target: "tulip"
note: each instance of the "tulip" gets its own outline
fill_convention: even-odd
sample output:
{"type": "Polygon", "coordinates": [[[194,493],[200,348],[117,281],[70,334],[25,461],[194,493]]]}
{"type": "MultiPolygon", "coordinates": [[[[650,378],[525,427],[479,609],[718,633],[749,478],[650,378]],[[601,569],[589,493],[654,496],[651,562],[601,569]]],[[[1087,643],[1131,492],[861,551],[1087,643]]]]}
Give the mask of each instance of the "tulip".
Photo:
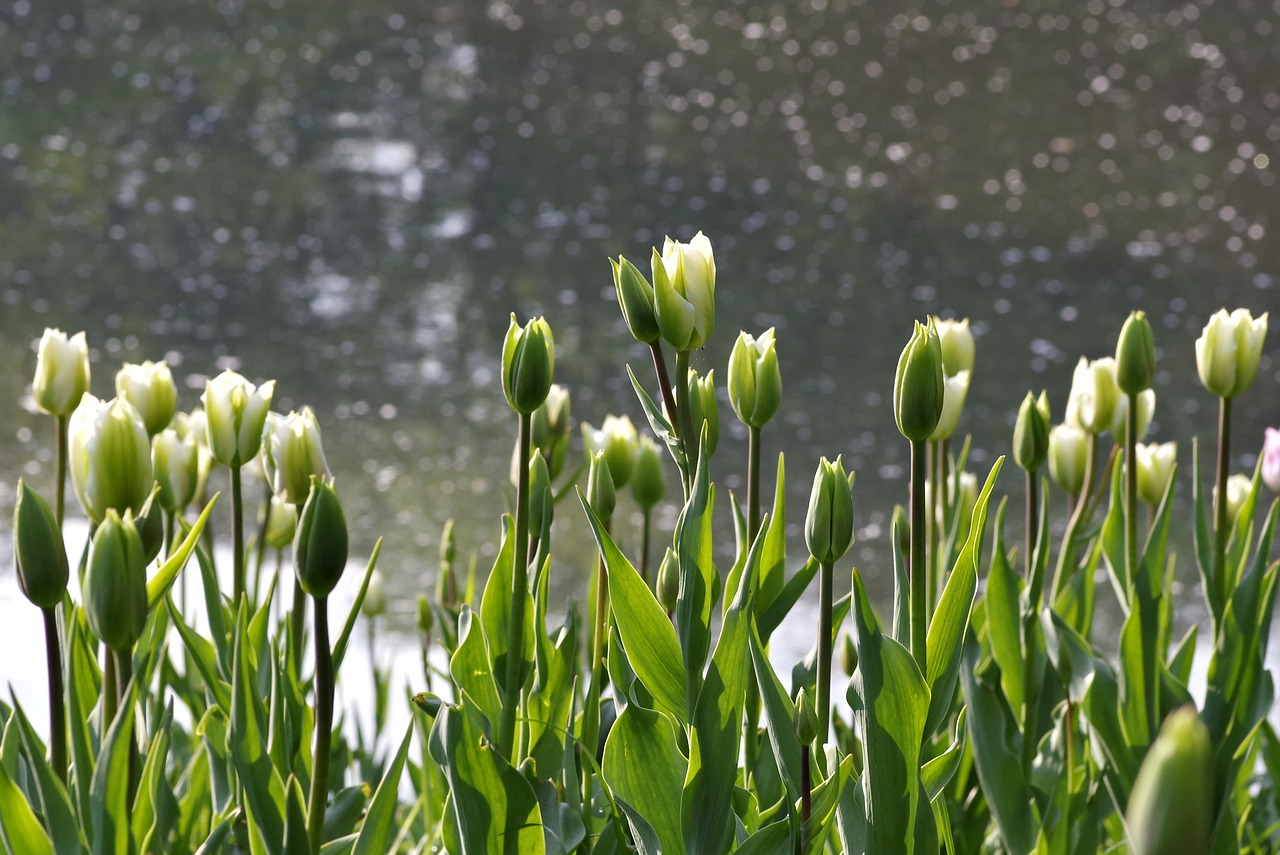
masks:
{"type": "Polygon", "coordinates": [[[1129,316],[1122,328],[1117,344],[1116,357],[1116,375],[1117,385],[1126,395],[1133,396],[1150,388],[1155,370],[1155,356],[1152,329],[1143,311],[1133,311],[1129,316]]]}
{"type": "Polygon", "coordinates": [[[1048,465],[1050,477],[1059,488],[1070,495],[1079,494],[1083,487],[1087,462],[1088,435],[1084,428],[1070,423],[1064,423],[1056,426],[1050,431],[1048,441],[1048,465]]]}
{"type": "Polygon", "coordinates": [[[140,415],[149,435],[154,436],[168,426],[176,411],[177,391],[167,362],[144,361],[140,364],[125,363],[115,377],[116,395],[132,404],[140,415]]]}
{"type": "Polygon", "coordinates": [[[953,377],[962,372],[972,372],[975,358],[974,339],[969,326],[969,319],[955,320],[943,320],[936,317],[932,319],[938,331],[942,353],[943,368],[946,377],[953,377]]]}
{"type": "MultiPolygon", "coordinates": [[[[1238,473],[1227,478],[1226,491],[1227,500],[1226,505],[1226,511],[1229,529],[1235,526],[1236,519],[1252,489],[1252,480],[1246,475],[1238,473]]],[[[1215,503],[1218,492],[1215,485],[1213,492],[1215,503]]]]}
{"type": "Polygon", "coordinates": [[[804,748],[809,745],[818,737],[818,719],[813,702],[806,688],[802,687],[797,697],[794,709],[793,724],[796,736],[804,748]]]}
{"type": "Polygon", "coordinates": [[[548,323],[541,317],[530,319],[523,328],[519,326],[513,312],[502,350],[502,380],[504,392],[510,406],[522,415],[531,414],[543,404],[549,394],[554,372],[554,340],[548,323]]]}
{"type": "Polygon", "coordinates": [[[612,517],[616,504],[615,485],[603,451],[591,452],[586,496],[592,509],[599,519],[607,524],[612,517]]]}
{"type": "Polygon", "coordinates": [[[1123,397],[1116,382],[1114,357],[1107,357],[1091,361],[1082,356],[1074,372],[1065,413],[1065,422],[1076,425],[1093,434],[1098,434],[1111,428],[1116,407],[1121,404],[1123,397]]]}
{"type": "Polygon", "coordinates": [[[295,536],[298,516],[296,505],[281,500],[273,495],[270,500],[271,505],[264,540],[267,546],[273,549],[280,550],[290,546],[295,536]]]}
{"type": "Polygon", "coordinates": [[[839,456],[834,463],[823,457],[816,470],[807,513],[805,529],[806,544],[813,558],[821,564],[833,564],[841,558],[851,545],[853,536],[851,484],[839,456]]]}
{"type": "Polygon", "coordinates": [[[1137,444],[1135,451],[1135,457],[1137,464],[1138,493],[1141,500],[1149,505],[1158,505],[1163,498],[1171,480],[1176,460],[1176,445],[1173,441],[1160,444],[1137,444]]]}
{"type": "Polygon", "coordinates": [[[529,463],[529,506],[530,536],[536,539],[549,529],[554,517],[554,493],[548,468],[540,452],[535,449],[529,463]]]}
{"type": "Polygon", "coordinates": [[[299,412],[292,412],[285,418],[270,412],[265,423],[262,444],[265,474],[274,495],[284,501],[297,505],[306,501],[313,476],[325,480],[332,477],[323,451],[319,426],[311,407],[305,407],[299,412]]]}
{"type": "Polygon", "coordinates": [[[143,423],[132,406],[120,399],[103,402],[87,393],[69,420],[69,453],[72,482],[83,509],[95,525],[104,519],[109,508],[121,513],[127,510],[139,511],[151,492],[153,481],[150,443],[143,423]]]}
{"type": "Polygon", "coordinates": [[[1214,811],[1213,758],[1209,733],[1192,708],[1186,707],[1169,715],[1141,765],[1131,793],[1125,818],[1134,855],[1174,855],[1208,852],[1214,811]]]}
{"type": "Polygon", "coordinates": [[[20,589],[29,601],[41,609],[52,609],[63,599],[69,579],[69,566],[62,534],[53,513],[43,498],[19,479],[15,499],[13,525],[13,550],[20,589]]]}
{"type": "Polygon", "coordinates": [[[260,450],[264,426],[274,392],[275,380],[256,386],[234,371],[227,370],[207,383],[202,399],[206,416],[207,443],[214,457],[219,463],[233,467],[239,467],[251,460],[260,450]]]}
{"type": "Polygon", "coordinates": [[[634,468],[631,484],[633,497],[642,510],[647,513],[664,498],[666,489],[665,478],[661,456],[657,445],[649,436],[640,437],[636,451],[634,468]]]}
{"type": "Polygon", "coordinates": [[[122,517],[113,509],[109,509],[94,535],[90,548],[84,582],[84,605],[90,626],[94,632],[108,647],[117,652],[128,652],[141,636],[147,616],[146,563],[143,543],[130,511],[122,517]]]}
{"type": "Polygon", "coordinates": [[[197,408],[188,413],[178,413],[172,424],[179,437],[194,444],[197,450],[197,478],[195,490],[191,501],[195,503],[204,503],[208,480],[214,461],[213,456],[208,444],[207,418],[203,409],[197,408]]]}
{"type": "Polygon", "coordinates": [[[89,386],[90,372],[87,344],[84,332],[80,332],[69,338],[62,330],[46,328],[39,343],[36,369],[33,385],[33,397],[36,404],[44,413],[60,416],[68,415],[76,409],[89,386]]]}
{"type": "Polygon", "coordinates": [[[552,478],[558,477],[566,457],[570,435],[570,399],[568,391],[560,384],[552,384],[542,405],[533,413],[531,421],[531,447],[542,452],[552,478]]]}
{"type": "Polygon", "coordinates": [[[714,370],[708,371],[706,375],[700,377],[695,370],[690,369],[687,373],[689,406],[691,412],[692,436],[690,442],[696,447],[701,434],[702,426],[706,425],[707,433],[706,452],[708,456],[713,455],[718,444],[719,433],[718,404],[714,382],[714,370]]]}
{"type": "Polygon", "coordinates": [[[926,326],[916,321],[912,337],[902,352],[897,367],[893,392],[893,404],[895,419],[899,430],[904,437],[914,442],[927,441],[940,421],[944,404],[945,390],[941,346],[936,327],[931,323],[926,326]]]}
{"type": "Polygon", "coordinates": [[[1268,312],[1255,320],[1247,309],[1236,309],[1229,316],[1225,310],[1220,310],[1212,316],[1196,342],[1196,357],[1199,376],[1206,389],[1221,398],[1232,398],[1244,392],[1252,383],[1258,371],[1262,347],[1267,333],[1268,312]]]}
{"type": "Polygon", "coordinates": [[[658,575],[658,597],[663,607],[669,614],[674,611],[678,603],[680,584],[679,568],[674,551],[669,546],[665,551],[658,575]]]}
{"type": "Polygon", "coordinates": [[[192,438],[182,438],[176,430],[166,429],[156,436],[152,445],[152,462],[155,480],[160,485],[159,502],[170,513],[180,513],[191,504],[200,485],[199,448],[192,438]]]}
{"type": "Polygon", "coordinates": [[[1271,491],[1280,494],[1280,430],[1272,428],[1267,428],[1265,434],[1262,467],[1262,480],[1271,491]]]}
{"type": "Polygon", "coordinates": [[[1043,391],[1038,400],[1032,393],[1028,392],[1019,410],[1014,430],[1013,448],[1015,463],[1028,472],[1034,472],[1043,466],[1048,456],[1049,430],[1049,418],[1047,398],[1043,391]]]}
{"type": "Polygon", "coordinates": [[[661,336],[679,352],[686,352],[702,348],[714,329],[714,295],[716,271],[710,240],[700,231],[687,245],[666,237],[661,255],[654,249],[651,261],[655,299],[656,319],[661,336]]]}
{"type": "Polygon", "coordinates": [[[636,340],[644,344],[654,344],[659,336],[659,328],[654,305],[655,296],[653,288],[638,269],[628,260],[620,255],[617,261],[610,260],[618,301],[628,329],[636,340]]]}
{"type": "Polygon", "coordinates": [[[341,501],[332,481],[313,478],[311,490],[299,515],[293,546],[296,575],[306,593],[318,599],[326,598],[340,579],[346,567],[348,552],[348,537],[346,520],[341,501]]]}
{"type": "Polygon", "coordinates": [[[771,328],[757,338],[743,331],[733,346],[728,365],[728,392],[730,403],[741,422],[749,427],[759,429],[771,419],[778,409],[782,390],[776,351],[775,330],[771,328]]]}
{"type": "Polygon", "coordinates": [[[846,676],[852,677],[857,669],[858,665],[858,656],[857,649],[850,634],[845,634],[841,636],[842,640],[841,653],[841,667],[846,676]]]}
{"type": "Polygon", "coordinates": [[[944,399],[942,411],[937,425],[929,438],[932,442],[950,439],[954,434],[958,425],[969,386],[971,373],[969,370],[963,370],[955,374],[946,376],[944,380],[944,399]]]}
{"type": "Polygon", "coordinates": [[[361,610],[366,617],[375,618],[385,613],[387,605],[387,598],[385,593],[383,576],[380,571],[374,570],[370,575],[364,598],[361,605],[361,610]]]}
{"type": "Polygon", "coordinates": [[[628,483],[631,477],[638,441],[637,431],[628,416],[607,415],[600,430],[594,429],[591,425],[584,423],[582,427],[584,445],[589,453],[601,452],[608,467],[614,488],[622,488],[628,483]]]}
{"type": "MultiPolygon", "coordinates": [[[[1147,389],[1138,395],[1138,418],[1137,433],[1135,441],[1141,441],[1147,434],[1153,415],[1156,398],[1154,390],[1147,389]]],[[[1123,446],[1127,437],[1128,396],[1121,395],[1117,401],[1110,429],[1117,443],[1123,446]]]]}

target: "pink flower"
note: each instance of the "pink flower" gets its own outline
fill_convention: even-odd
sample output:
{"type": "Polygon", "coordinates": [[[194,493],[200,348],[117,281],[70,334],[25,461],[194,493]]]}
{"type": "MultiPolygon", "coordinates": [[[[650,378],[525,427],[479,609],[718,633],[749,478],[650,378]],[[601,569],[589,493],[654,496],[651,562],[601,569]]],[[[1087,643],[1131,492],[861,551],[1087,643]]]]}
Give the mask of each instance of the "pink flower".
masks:
{"type": "Polygon", "coordinates": [[[1271,491],[1280,494],[1280,429],[1266,428],[1262,467],[1262,480],[1271,491]]]}

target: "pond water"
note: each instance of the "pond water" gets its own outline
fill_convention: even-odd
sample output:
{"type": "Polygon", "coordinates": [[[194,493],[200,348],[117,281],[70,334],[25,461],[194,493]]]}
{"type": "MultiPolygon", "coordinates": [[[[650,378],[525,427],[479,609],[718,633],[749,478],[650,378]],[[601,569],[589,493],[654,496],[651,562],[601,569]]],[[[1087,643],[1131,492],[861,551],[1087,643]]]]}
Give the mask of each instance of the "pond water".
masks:
{"type": "MultiPolygon", "coordinates": [[[[1046,388],[1059,420],[1077,356],[1107,355],[1130,308],[1150,313],[1160,360],[1153,439],[1180,441],[1187,495],[1191,435],[1213,441],[1217,406],[1196,380],[1193,341],[1217,307],[1280,310],[1275,184],[1280,156],[1280,48],[1275,7],[1257,2],[946,2],[920,5],[829,0],[715,3],[573,0],[313,0],[50,3],[12,0],[0,15],[0,401],[0,520],[7,520],[18,475],[47,493],[52,483],[51,424],[28,405],[35,344],[45,326],[87,330],[95,358],[94,392],[107,396],[119,362],[168,358],[179,381],[182,407],[196,406],[206,378],[229,366],[256,380],[277,379],[276,409],[314,406],[353,526],[353,552],[362,560],[380,534],[395,626],[409,630],[415,595],[431,583],[442,522],[457,517],[460,547],[486,572],[502,511],[514,424],[495,379],[508,314],[546,314],[557,335],[557,379],[572,388],[574,418],[597,423],[613,411],[643,422],[624,365],[650,379],[645,352],[628,337],[615,304],[607,257],[624,254],[642,263],[663,237],[708,233],[718,254],[717,334],[692,363],[721,377],[736,331],[777,327],[786,411],[764,431],[765,458],[786,451],[795,551],[816,456],[841,454],[857,473],[855,562],[886,598],[889,512],[905,498],[907,453],[889,410],[894,364],[915,319],[932,313],[973,319],[979,361],[961,430],[973,434],[972,468],[982,474],[1009,446],[1013,417],[1026,390],[1046,388]]],[[[1271,332],[1255,389],[1235,406],[1235,467],[1252,467],[1266,425],[1280,423],[1280,333],[1271,332]]],[[[592,550],[572,502],[557,521],[571,548],[555,571],[565,592],[581,592],[592,550]]],[[[742,492],[746,439],[725,402],[714,479],[742,492]]],[[[14,587],[7,532],[0,532],[0,585],[14,587]]],[[[1010,462],[999,488],[1020,504],[1022,481],[1010,462]]],[[[1200,604],[1189,562],[1183,561],[1192,617],[1200,604]]],[[[668,532],[676,509],[666,505],[658,526],[668,532]]]]}

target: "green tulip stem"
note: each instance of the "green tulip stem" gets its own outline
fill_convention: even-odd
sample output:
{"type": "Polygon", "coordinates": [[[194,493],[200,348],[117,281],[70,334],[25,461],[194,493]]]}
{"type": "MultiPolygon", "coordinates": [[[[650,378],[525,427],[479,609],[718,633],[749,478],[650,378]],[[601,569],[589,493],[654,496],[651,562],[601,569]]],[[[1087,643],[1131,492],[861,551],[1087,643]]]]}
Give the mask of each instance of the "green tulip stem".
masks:
{"type": "MultiPolygon", "coordinates": [[[[950,497],[952,493],[949,484],[949,440],[945,439],[936,442],[936,465],[939,477],[939,487],[936,494],[941,511],[939,518],[940,532],[940,542],[943,547],[941,554],[936,555],[934,562],[937,568],[938,588],[941,588],[951,560],[951,550],[947,549],[950,513],[950,497]]],[[[959,489],[953,492],[959,498],[959,489]]],[[[966,533],[959,533],[959,537],[963,538],[966,533]]]]}
{"type": "Polygon", "coordinates": [[[651,546],[651,509],[645,508],[642,512],[642,524],[641,543],[640,564],[639,571],[642,580],[649,586],[650,582],[648,574],[651,546]]]}
{"type": "Polygon", "coordinates": [[[55,437],[56,451],[55,474],[55,518],[60,530],[63,524],[65,509],[65,485],[67,473],[68,445],[68,431],[69,417],[65,415],[56,415],[55,420],[55,437]]]}
{"type": "Polygon", "coordinates": [[[1025,513],[1025,547],[1024,566],[1026,578],[1030,581],[1033,571],[1034,557],[1037,545],[1038,527],[1038,508],[1039,498],[1038,491],[1039,481],[1038,470],[1025,470],[1025,496],[1026,500],[1025,513]]]}
{"type": "Polygon", "coordinates": [[[1131,587],[1137,583],[1138,563],[1137,521],[1138,505],[1136,451],[1137,419],[1137,401],[1135,396],[1130,399],[1128,408],[1124,455],[1125,495],[1125,527],[1124,532],[1125,554],[1125,577],[1131,587]]]}
{"type": "Polygon", "coordinates": [[[1219,602],[1224,601],[1227,593],[1225,575],[1225,557],[1229,531],[1227,485],[1229,473],[1231,409],[1231,398],[1221,397],[1219,412],[1219,436],[1216,473],[1216,488],[1214,506],[1215,521],[1214,526],[1213,583],[1216,587],[1219,595],[1219,602]]]}
{"type": "Polygon", "coordinates": [[[262,570],[266,548],[265,544],[267,532],[269,527],[272,513],[272,489],[268,483],[265,488],[263,503],[263,510],[256,538],[255,547],[254,587],[255,599],[260,590],[262,570]]]}
{"type": "Polygon", "coordinates": [[[332,730],[333,726],[334,676],[327,615],[327,597],[314,597],[315,650],[315,702],[316,712],[315,741],[308,807],[308,835],[313,855],[319,855],[326,807],[332,730]]]}
{"type": "Polygon", "coordinates": [[[678,351],[676,361],[676,410],[680,422],[679,435],[686,464],[685,471],[685,495],[686,501],[692,492],[697,465],[700,437],[694,434],[690,404],[688,377],[690,355],[688,351],[678,351]]]}
{"type": "Polygon", "coordinates": [[[945,523],[945,517],[940,517],[941,501],[941,467],[937,459],[939,443],[930,440],[926,446],[926,457],[930,490],[930,499],[926,514],[927,549],[928,555],[932,557],[926,568],[926,604],[930,609],[936,604],[942,570],[942,561],[939,553],[940,529],[945,523]]]}
{"type": "Polygon", "coordinates": [[[237,608],[242,597],[245,593],[245,577],[243,511],[241,483],[241,467],[233,464],[230,468],[230,479],[233,531],[233,606],[237,608]]]}
{"type": "Polygon", "coordinates": [[[1090,496],[1093,487],[1095,463],[1098,447],[1098,435],[1090,432],[1087,437],[1084,475],[1081,487],[1071,512],[1058,556],[1049,602],[1051,606],[1056,603],[1062,586],[1068,581],[1068,576],[1076,571],[1076,547],[1074,542],[1077,531],[1085,522],[1092,507],[1090,496]]]}
{"type": "Polygon", "coordinates": [[[118,704],[118,676],[114,652],[104,645],[103,676],[101,706],[100,739],[105,737],[115,717],[118,704]]]}
{"type": "Polygon", "coordinates": [[[759,531],[761,519],[760,503],[761,445],[760,438],[761,431],[759,427],[749,427],[747,488],[748,506],[747,512],[748,536],[748,543],[753,544],[759,531]]]}
{"type": "Polygon", "coordinates": [[[673,432],[678,438],[681,434],[677,421],[677,405],[672,393],[672,387],[661,345],[661,339],[656,339],[650,346],[655,370],[666,415],[673,432]]]}
{"type": "Polygon", "coordinates": [[[497,743],[499,752],[510,760],[513,766],[518,766],[518,759],[513,754],[520,694],[524,639],[525,603],[528,592],[528,552],[530,485],[528,462],[531,450],[531,413],[519,413],[518,434],[519,459],[514,540],[514,552],[511,597],[511,615],[508,630],[505,679],[503,683],[503,706],[497,743]]]}
{"type": "Polygon", "coordinates": [[[65,783],[67,767],[66,756],[66,729],[60,642],[57,624],[56,606],[42,609],[45,633],[50,719],[50,757],[53,770],[60,780],[65,783]]]}
{"type": "Polygon", "coordinates": [[[818,745],[826,745],[829,728],[832,643],[832,612],[834,563],[823,562],[820,569],[819,616],[817,647],[817,674],[816,707],[818,718],[818,745]]]}
{"type": "Polygon", "coordinates": [[[912,440],[911,445],[910,486],[910,553],[907,567],[910,587],[910,601],[911,651],[922,671],[926,668],[927,624],[926,578],[928,574],[926,553],[925,500],[925,484],[927,447],[925,440],[912,440]]]}
{"type": "MultiPolygon", "coordinates": [[[[810,832],[807,831],[811,813],[811,790],[810,747],[807,743],[801,746],[801,770],[802,835],[807,837],[810,832]]],[[[808,851],[808,840],[802,840],[801,851],[808,851]]]]}
{"type": "Polygon", "coordinates": [[[292,655],[295,677],[301,678],[303,659],[304,637],[306,605],[306,595],[301,583],[295,573],[294,582],[292,604],[289,614],[290,632],[292,639],[292,655]]]}

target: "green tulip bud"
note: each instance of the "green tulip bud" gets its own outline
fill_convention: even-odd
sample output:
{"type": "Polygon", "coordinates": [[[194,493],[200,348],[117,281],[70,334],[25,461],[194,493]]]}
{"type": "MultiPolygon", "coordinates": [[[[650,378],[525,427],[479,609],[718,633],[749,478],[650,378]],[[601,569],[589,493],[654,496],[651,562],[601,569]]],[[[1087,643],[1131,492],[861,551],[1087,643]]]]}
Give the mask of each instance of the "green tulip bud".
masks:
{"type": "Polygon", "coordinates": [[[550,525],[554,517],[554,493],[548,467],[540,451],[535,450],[529,463],[529,530],[531,535],[536,537],[550,525]]]}
{"type": "Polygon", "coordinates": [[[151,492],[154,483],[149,439],[142,421],[132,406],[122,399],[114,399],[105,403],[86,393],[69,420],[68,441],[69,465],[74,489],[84,510],[95,525],[104,519],[108,508],[121,513],[127,510],[139,511],[151,492]]]}
{"type": "Polygon", "coordinates": [[[540,451],[547,464],[550,474],[553,479],[559,476],[565,461],[570,439],[570,400],[568,392],[562,385],[552,384],[543,403],[533,414],[531,421],[531,447],[540,451]]]}
{"type": "Polygon", "coordinates": [[[665,478],[662,460],[657,444],[648,437],[640,437],[636,451],[634,470],[631,482],[632,493],[637,503],[643,511],[648,512],[664,498],[666,489],[665,478]]]}
{"type": "Polygon", "coordinates": [[[238,467],[248,463],[258,453],[261,446],[263,431],[274,393],[275,380],[256,386],[234,371],[227,370],[207,382],[202,398],[205,414],[207,443],[215,460],[224,465],[238,467]]]}
{"type": "Polygon", "coordinates": [[[709,239],[700,231],[687,245],[666,237],[661,255],[654,249],[651,260],[657,324],[662,337],[678,351],[686,352],[702,348],[714,329],[714,295],[716,271],[713,253],[709,239]]]}
{"type": "Polygon", "coordinates": [[[822,458],[816,471],[809,503],[805,527],[806,544],[814,559],[824,565],[832,565],[844,555],[853,541],[851,480],[843,468],[842,459],[839,455],[834,463],[822,458]]]}
{"type": "Polygon", "coordinates": [[[713,455],[718,444],[719,433],[718,402],[714,382],[714,370],[708,371],[705,377],[700,377],[694,369],[690,369],[687,380],[693,437],[691,442],[697,443],[701,434],[702,424],[706,423],[708,436],[706,452],[708,456],[713,455]]]}
{"type": "Polygon", "coordinates": [[[629,417],[607,415],[600,430],[593,429],[591,425],[584,423],[582,427],[584,446],[589,454],[597,452],[602,453],[609,470],[615,488],[622,488],[628,483],[631,477],[638,440],[637,432],[629,417]]]}
{"type": "Polygon", "coordinates": [[[184,413],[177,414],[173,422],[173,428],[184,442],[193,443],[197,450],[196,466],[197,470],[196,485],[190,503],[204,504],[208,480],[214,461],[208,442],[207,418],[203,409],[197,408],[188,414],[184,413]]]}
{"type": "Polygon", "coordinates": [[[60,416],[72,413],[77,407],[89,387],[90,373],[87,344],[84,331],[69,337],[60,330],[47,327],[39,343],[36,369],[33,385],[33,398],[38,408],[47,413],[60,416]]]}
{"type": "Polygon", "coordinates": [[[519,413],[531,414],[543,404],[549,394],[554,372],[554,340],[548,323],[541,317],[533,318],[521,329],[513,312],[502,349],[502,380],[504,392],[510,406],[519,413]]]}
{"type": "Polygon", "coordinates": [[[741,332],[731,352],[728,368],[728,392],[730,402],[740,421],[749,427],[761,428],[774,416],[780,403],[782,389],[780,373],[777,360],[774,328],[770,328],[757,339],[745,332],[741,332]]]}
{"type": "Polygon", "coordinates": [[[114,509],[109,509],[94,535],[90,548],[83,585],[84,606],[91,629],[112,651],[125,652],[132,648],[144,630],[148,609],[146,585],[146,561],[141,537],[130,512],[121,517],[114,509]]]}
{"type": "Polygon", "coordinates": [[[125,363],[116,375],[115,382],[117,397],[127,400],[138,411],[149,435],[154,436],[167,427],[176,412],[177,392],[168,364],[164,361],[154,362],[148,360],[140,364],[125,363]]]}
{"type": "Polygon", "coordinates": [[[937,425],[929,438],[932,441],[950,439],[954,434],[958,425],[969,386],[971,371],[963,370],[956,374],[946,376],[944,380],[944,401],[942,411],[937,425]]]}
{"type": "Polygon", "coordinates": [[[419,594],[417,602],[417,624],[420,634],[424,636],[429,636],[433,630],[435,617],[428,600],[425,594],[419,594]]]}
{"type": "Polygon", "coordinates": [[[638,269],[624,257],[620,256],[617,262],[610,259],[619,304],[627,326],[634,338],[641,343],[651,344],[659,338],[659,329],[654,304],[655,297],[653,288],[638,269]]]}
{"type": "Polygon", "coordinates": [[[857,650],[852,638],[849,634],[842,635],[841,654],[841,666],[846,676],[852,677],[858,666],[858,655],[857,650]]]}
{"type": "Polygon", "coordinates": [[[1117,384],[1123,393],[1132,396],[1150,388],[1155,371],[1155,356],[1152,329],[1143,311],[1133,311],[1129,316],[1122,328],[1116,350],[1116,374],[1117,384]]]}
{"type": "Polygon", "coordinates": [[[270,412],[265,421],[262,442],[262,447],[265,475],[275,496],[286,502],[297,504],[305,502],[310,490],[311,477],[326,479],[332,477],[322,447],[320,430],[312,408],[304,406],[300,412],[291,412],[286,418],[270,412]]]}
{"type": "MultiPolygon", "coordinates": [[[[1137,396],[1138,406],[1138,428],[1136,440],[1141,441],[1147,434],[1153,415],[1156,398],[1154,390],[1149,389],[1142,392],[1137,396]]],[[[1123,446],[1127,434],[1128,396],[1121,395],[1117,401],[1110,429],[1116,442],[1123,446]]]]}
{"type": "Polygon", "coordinates": [[[915,322],[913,335],[901,354],[896,371],[893,395],[894,414],[899,431],[910,441],[926,441],[940,422],[944,404],[945,390],[941,345],[936,328],[931,321],[928,326],[915,322]]]}
{"type": "Polygon", "coordinates": [[[601,521],[608,522],[612,517],[616,504],[615,486],[604,453],[599,451],[591,453],[587,490],[588,503],[601,521]]]}
{"type": "Polygon", "coordinates": [[[1048,465],[1050,477],[1059,488],[1070,495],[1078,494],[1083,486],[1087,461],[1088,434],[1082,427],[1065,423],[1056,426],[1049,432],[1048,447],[1048,465]]]}
{"type": "Polygon", "coordinates": [[[148,566],[159,555],[164,543],[164,522],[162,508],[158,500],[158,488],[153,487],[153,491],[138,513],[134,521],[142,542],[145,562],[148,566]]]}
{"type": "Polygon", "coordinates": [[[802,687],[797,696],[794,708],[793,725],[796,735],[802,746],[808,746],[817,738],[819,726],[818,718],[814,704],[810,697],[806,687],[802,687]]]}
{"type": "Polygon", "coordinates": [[[314,478],[309,496],[299,515],[293,547],[296,574],[305,592],[318,599],[327,597],[340,579],[345,569],[348,555],[348,537],[346,520],[341,502],[332,482],[314,478]]]}
{"type": "Polygon", "coordinates": [[[673,612],[677,606],[678,600],[680,583],[678,562],[674,551],[668,547],[661,563],[658,576],[658,597],[666,612],[673,612]]]}
{"type": "MultiPolygon", "coordinates": [[[[910,525],[908,512],[905,507],[899,504],[895,504],[891,524],[891,533],[895,540],[899,553],[905,558],[910,554],[910,525]]],[[[928,482],[925,487],[928,488],[928,482]]]]}
{"type": "Polygon", "coordinates": [[[445,522],[442,532],[439,550],[439,570],[436,582],[436,601],[445,607],[450,608],[455,604],[457,597],[458,585],[454,569],[457,551],[457,545],[454,527],[454,521],[451,517],[445,522]]]}
{"type": "Polygon", "coordinates": [[[1047,399],[1042,391],[1039,402],[1030,391],[1021,405],[1015,426],[1013,441],[1014,460],[1020,467],[1029,472],[1034,472],[1044,465],[1048,454],[1049,434],[1047,399]]]}
{"type": "Polygon", "coordinates": [[[969,319],[955,320],[945,320],[935,317],[931,317],[938,332],[942,353],[943,369],[946,377],[953,377],[962,372],[972,372],[975,360],[975,350],[974,339],[969,326],[969,319]]]}
{"type": "Polygon", "coordinates": [[[1208,730],[1189,706],[1169,715],[1143,761],[1132,789],[1126,813],[1126,822],[1134,855],[1177,855],[1208,852],[1214,811],[1212,750],[1208,730]]]}
{"type": "Polygon", "coordinates": [[[295,536],[298,517],[296,505],[282,501],[273,495],[270,500],[270,508],[264,540],[267,546],[273,549],[281,550],[291,545],[295,536]]]}
{"type": "MultiPolygon", "coordinates": [[[[1240,473],[1229,476],[1226,487],[1228,528],[1233,530],[1237,518],[1248,496],[1252,490],[1252,481],[1250,477],[1240,473]]],[[[1215,485],[1212,490],[1215,507],[1217,499],[1217,486],[1215,485]]]]}
{"type": "Polygon", "coordinates": [[[1255,320],[1247,309],[1236,309],[1229,316],[1225,310],[1220,310],[1211,317],[1196,344],[1196,354],[1198,373],[1206,389],[1219,397],[1230,398],[1239,395],[1251,385],[1258,371],[1262,348],[1267,332],[1268,312],[1255,320]]]}
{"type": "Polygon", "coordinates": [[[1135,448],[1135,459],[1137,463],[1137,482],[1139,499],[1150,505],[1157,505],[1162,500],[1171,479],[1176,462],[1176,442],[1167,442],[1162,444],[1137,444],[1135,448]]]}
{"type": "Polygon", "coordinates": [[[54,515],[43,498],[33,490],[27,487],[20,477],[17,487],[14,509],[13,532],[13,548],[19,585],[28,600],[41,609],[53,608],[60,602],[66,590],[69,577],[69,565],[62,534],[54,515]]]}
{"type": "Polygon", "coordinates": [[[1116,364],[1114,358],[1107,357],[1091,361],[1082,356],[1074,371],[1071,388],[1065,412],[1065,423],[1076,425],[1095,435],[1110,429],[1116,409],[1123,397],[1116,381],[1116,364]]]}
{"type": "Polygon", "coordinates": [[[364,598],[361,605],[361,610],[366,617],[375,618],[385,613],[387,605],[387,600],[384,585],[384,580],[380,571],[374,570],[370,575],[364,598]]]}
{"type": "Polygon", "coordinates": [[[155,436],[152,445],[152,462],[154,477],[160,488],[158,498],[161,505],[170,512],[179,513],[192,502],[199,484],[199,449],[194,440],[181,438],[176,430],[167,429],[155,436]]]}

